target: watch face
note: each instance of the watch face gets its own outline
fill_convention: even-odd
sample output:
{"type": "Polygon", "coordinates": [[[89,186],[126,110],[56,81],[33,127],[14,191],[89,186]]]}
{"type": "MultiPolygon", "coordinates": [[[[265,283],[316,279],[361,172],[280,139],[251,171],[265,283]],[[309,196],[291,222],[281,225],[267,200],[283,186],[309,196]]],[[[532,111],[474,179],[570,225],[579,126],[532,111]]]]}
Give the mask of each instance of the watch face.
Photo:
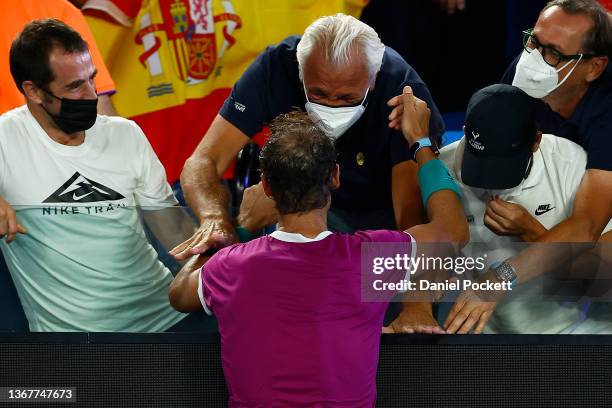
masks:
{"type": "Polygon", "coordinates": [[[515,271],[514,270],[510,265],[506,263],[502,263],[496,270],[499,277],[504,281],[511,281],[515,280],[517,276],[515,271]]]}

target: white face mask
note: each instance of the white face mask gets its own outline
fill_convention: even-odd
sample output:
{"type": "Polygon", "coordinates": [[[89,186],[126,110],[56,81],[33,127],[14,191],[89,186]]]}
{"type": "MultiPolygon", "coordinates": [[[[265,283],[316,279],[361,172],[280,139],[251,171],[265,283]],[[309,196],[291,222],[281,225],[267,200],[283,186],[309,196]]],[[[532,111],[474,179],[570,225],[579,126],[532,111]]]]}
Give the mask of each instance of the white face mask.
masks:
{"type": "Polygon", "coordinates": [[[582,58],[582,54],[574,66],[561,82],[558,81],[558,73],[569,65],[573,60],[569,61],[559,69],[557,69],[547,64],[538,49],[535,49],[530,52],[524,50],[516,67],[516,72],[513,80],[512,85],[521,89],[533,98],[542,98],[548,95],[564,83],[570,76],[582,58]]]}
{"type": "Polygon", "coordinates": [[[324,133],[334,141],[347,131],[363,114],[365,111],[364,103],[370,89],[367,89],[364,97],[360,105],[351,107],[330,107],[310,102],[307,95],[306,89],[304,88],[307,101],[305,105],[306,110],[310,117],[321,129],[324,133]]]}

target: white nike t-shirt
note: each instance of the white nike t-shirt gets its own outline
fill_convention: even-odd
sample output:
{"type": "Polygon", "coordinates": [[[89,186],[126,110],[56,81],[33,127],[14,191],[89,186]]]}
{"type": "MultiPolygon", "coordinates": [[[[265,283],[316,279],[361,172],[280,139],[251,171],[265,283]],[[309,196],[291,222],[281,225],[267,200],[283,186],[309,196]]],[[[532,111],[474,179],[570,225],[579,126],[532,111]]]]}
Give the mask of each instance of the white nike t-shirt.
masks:
{"type": "Polygon", "coordinates": [[[167,292],[173,275],[158,261],[156,253],[145,237],[136,206],[157,207],[175,206],[176,201],[166,180],[165,172],[142,131],[134,122],[118,117],[99,116],[94,126],[86,131],[85,142],[78,146],[68,146],[56,143],[43,130],[25,105],[0,116],[0,196],[15,208],[18,220],[29,232],[20,235],[9,245],[3,239],[0,244],[32,331],[98,331],[156,332],[166,330],[186,316],[170,308],[167,292]]]}
{"type": "MultiPolygon", "coordinates": [[[[533,155],[533,165],[527,178],[518,186],[512,189],[495,191],[504,200],[521,205],[546,228],[550,229],[571,216],[574,199],[586,170],[586,152],[578,145],[567,139],[544,133],[538,150],[533,155]]],[[[499,302],[485,329],[485,333],[514,333],[547,334],[563,333],[569,330],[580,321],[582,304],[575,302],[564,302],[556,299],[552,300],[543,298],[544,288],[553,289],[557,283],[546,276],[542,276],[516,288],[499,302]]],[[[471,243],[479,243],[478,248],[487,253],[489,260],[501,261],[518,253],[518,246],[513,244],[521,241],[518,237],[496,235],[484,223],[484,215],[491,192],[467,186],[461,182],[461,167],[465,142],[465,137],[443,148],[440,152],[440,159],[445,162],[462,191],[462,203],[469,226],[471,243]]],[[[606,232],[612,229],[612,220],[603,231],[606,232]]]]}

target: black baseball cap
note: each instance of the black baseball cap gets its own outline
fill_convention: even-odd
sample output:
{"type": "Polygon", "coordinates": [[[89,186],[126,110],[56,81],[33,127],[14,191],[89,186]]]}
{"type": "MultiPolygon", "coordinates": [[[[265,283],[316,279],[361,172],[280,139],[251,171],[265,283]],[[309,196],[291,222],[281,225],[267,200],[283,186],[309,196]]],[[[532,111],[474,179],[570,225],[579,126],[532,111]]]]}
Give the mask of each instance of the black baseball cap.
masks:
{"type": "Polygon", "coordinates": [[[465,125],[465,146],[461,170],[461,177],[464,184],[469,186],[488,189],[508,189],[518,186],[524,178],[531,157],[537,129],[536,120],[536,101],[519,88],[503,84],[496,84],[477,91],[471,98],[467,106],[465,125]]]}

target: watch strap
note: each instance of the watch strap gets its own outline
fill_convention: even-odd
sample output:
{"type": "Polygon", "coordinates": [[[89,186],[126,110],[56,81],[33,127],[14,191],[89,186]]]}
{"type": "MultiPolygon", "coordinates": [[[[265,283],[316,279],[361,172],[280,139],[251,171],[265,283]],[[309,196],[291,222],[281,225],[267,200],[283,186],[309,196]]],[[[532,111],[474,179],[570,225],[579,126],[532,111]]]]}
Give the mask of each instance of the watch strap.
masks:
{"type": "Polygon", "coordinates": [[[433,149],[433,144],[430,139],[429,137],[423,137],[418,140],[411,146],[410,151],[410,157],[412,160],[416,160],[416,155],[419,150],[425,147],[432,147],[433,149]]]}

